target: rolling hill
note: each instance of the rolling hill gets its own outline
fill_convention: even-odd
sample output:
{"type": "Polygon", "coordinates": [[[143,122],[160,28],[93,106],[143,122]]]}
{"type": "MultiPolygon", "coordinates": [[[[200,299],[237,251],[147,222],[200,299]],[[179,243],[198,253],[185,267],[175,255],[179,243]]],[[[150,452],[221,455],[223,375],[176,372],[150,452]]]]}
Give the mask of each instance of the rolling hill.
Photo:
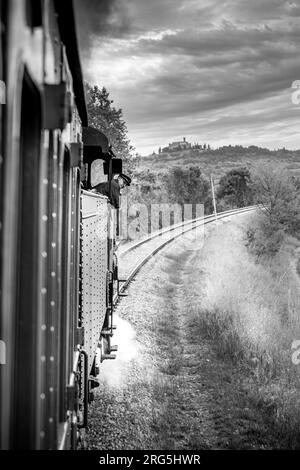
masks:
{"type": "Polygon", "coordinates": [[[208,150],[190,149],[178,151],[155,153],[141,158],[137,173],[149,170],[155,173],[164,173],[173,166],[187,167],[196,165],[200,167],[204,176],[208,177],[212,174],[217,182],[228,170],[243,166],[250,167],[258,163],[263,163],[271,166],[276,165],[282,165],[290,171],[294,175],[300,178],[300,150],[293,151],[282,149],[273,151],[255,146],[246,147],[238,146],[227,146],[214,150],[208,150]]]}

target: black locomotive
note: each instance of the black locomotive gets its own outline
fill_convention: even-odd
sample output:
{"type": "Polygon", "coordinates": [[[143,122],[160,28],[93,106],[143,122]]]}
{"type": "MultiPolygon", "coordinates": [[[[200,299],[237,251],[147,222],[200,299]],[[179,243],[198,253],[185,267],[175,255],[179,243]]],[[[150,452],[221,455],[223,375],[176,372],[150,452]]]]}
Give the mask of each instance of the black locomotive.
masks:
{"type": "Polygon", "coordinates": [[[116,222],[107,197],[90,192],[93,163],[97,158],[103,160],[108,180],[112,178],[114,173],[122,171],[120,160],[114,157],[106,137],[99,130],[89,128],[75,26],[72,0],[0,0],[1,25],[0,38],[0,78],[1,82],[0,131],[0,214],[1,364],[0,410],[1,414],[1,448],[50,449],[76,448],[87,422],[87,408],[97,381],[99,365],[102,360],[113,358],[116,347],[111,345],[113,330],[113,289],[117,270],[115,264],[115,244],[116,222]]]}

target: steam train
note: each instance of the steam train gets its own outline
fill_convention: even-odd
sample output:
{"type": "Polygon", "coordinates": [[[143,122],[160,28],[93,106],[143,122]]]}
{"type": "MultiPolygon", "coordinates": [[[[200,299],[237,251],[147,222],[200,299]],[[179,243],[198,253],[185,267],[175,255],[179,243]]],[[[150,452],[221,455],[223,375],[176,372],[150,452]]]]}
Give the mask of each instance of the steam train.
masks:
{"type": "Polygon", "coordinates": [[[110,181],[115,173],[122,173],[122,161],[115,157],[104,134],[88,126],[88,121],[77,39],[73,4],[71,0],[0,0],[1,21],[0,42],[0,73],[1,93],[0,116],[0,270],[1,320],[0,340],[1,350],[0,418],[1,428],[0,448],[5,449],[76,449],[87,425],[88,406],[95,388],[101,360],[114,358],[116,347],[111,344],[113,332],[113,300],[117,269],[115,250],[116,218],[107,197],[90,192],[93,175],[93,163],[99,159],[103,161],[105,179],[110,181]]]}

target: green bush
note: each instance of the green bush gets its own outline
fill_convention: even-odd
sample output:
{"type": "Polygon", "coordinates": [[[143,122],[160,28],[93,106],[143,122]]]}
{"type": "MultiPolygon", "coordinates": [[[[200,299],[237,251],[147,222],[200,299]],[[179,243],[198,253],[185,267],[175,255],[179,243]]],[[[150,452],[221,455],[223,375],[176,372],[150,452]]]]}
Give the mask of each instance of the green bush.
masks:
{"type": "Polygon", "coordinates": [[[225,204],[231,208],[238,207],[243,207],[252,204],[253,200],[253,196],[252,191],[250,184],[250,173],[247,168],[241,167],[229,171],[220,179],[219,183],[219,187],[217,193],[218,204],[225,204]]]}
{"type": "Polygon", "coordinates": [[[259,257],[264,256],[274,256],[279,250],[286,235],[291,235],[300,239],[300,191],[296,181],[284,168],[280,167],[273,169],[265,165],[260,165],[256,167],[251,175],[251,186],[254,197],[254,202],[262,207],[261,216],[257,220],[256,225],[250,228],[247,232],[247,245],[251,252],[259,257]]]}
{"type": "Polygon", "coordinates": [[[281,246],[284,239],[284,234],[283,230],[276,230],[271,226],[269,225],[267,221],[263,221],[259,226],[253,227],[247,230],[246,235],[246,244],[250,252],[258,258],[263,257],[270,257],[274,256],[279,250],[281,246]]]}
{"type": "Polygon", "coordinates": [[[182,205],[185,204],[204,204],[205,213],[208,214],[212,212],[212,200],[210,184],[208,180],[203,175],[200,168],[197,166],[192,166],[188,168],[176,167],[173,168],[165,175],[164,182],[170,202],[174,202],[182,205]]]}

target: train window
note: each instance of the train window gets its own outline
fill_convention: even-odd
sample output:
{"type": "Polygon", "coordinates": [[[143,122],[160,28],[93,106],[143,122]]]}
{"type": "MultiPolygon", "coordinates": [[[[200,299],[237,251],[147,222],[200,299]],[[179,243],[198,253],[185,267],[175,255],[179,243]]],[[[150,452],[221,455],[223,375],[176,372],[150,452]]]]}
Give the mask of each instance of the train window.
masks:
{"type": "Polygon", "coordinates": [[[85,190],[91,188],[88,188],[88,164],[86,163],[84,164],[83,164],[80,171],[81,187],[81,188],[85,190]]]}
{"type": "Polygon", "coordinates": [[[118,158],[113,158],[110,162],[109,164],[109,161],[104,161],[103,166],[103,170],[105,175],[108,175],[109,173],[109,166],[111,162],[111,170],[112,174],[118,174],[122,173],[122,159],[118,158]]]}
{"type": "Polygon", "coordinates": [[[26,3],[26,17],[28,26],[32,28],[39,27],[43,26],[42,25],[42,1],[40,0],[27,0],[26,3]]]}
{"type": "Polygon", "coordinates": [[[37,294],[36,287],[38,283],[38,232],[39,190],[39,168],[41,121],[41,106],[39,94],[30,78],[29,74],[25,71],[22,90],[21,109],[20,156],[20,165],[19,236],[17,278],[16,325],[15,350],[15,363],[23,366],[15,368],[14,389],[14,421],[13,432],[14,448],[32,448],[36,446],[34,431],[37,418],[36,412],[37,394],[37,376],[36,371],[38,363],[37,341],[38,329],[37,294]]]}
{"type": "Polygon", "coordinates": [[[93,187],[99,183],[107,180],[107,178],[104,173],[103,168],[103,160],[97,159],[98,160],[94,160],[91,165],[91,186],[93,187]]]}

